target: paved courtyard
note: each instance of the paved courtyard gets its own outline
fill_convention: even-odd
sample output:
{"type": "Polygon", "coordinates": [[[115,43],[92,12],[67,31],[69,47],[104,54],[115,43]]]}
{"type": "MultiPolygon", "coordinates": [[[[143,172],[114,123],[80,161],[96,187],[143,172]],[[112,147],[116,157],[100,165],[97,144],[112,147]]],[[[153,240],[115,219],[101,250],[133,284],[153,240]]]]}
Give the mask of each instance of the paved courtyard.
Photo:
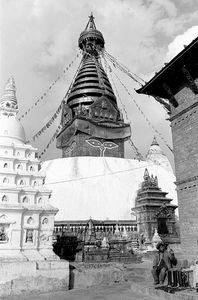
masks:
{"type": "Polygon", "coordinates": [[[130,289],[131,283],[123,283],[121,284],[116,284],[109,286],[101,286],[93,287],[85,289],[66,291],[61,291],[42,294],[23,296],[15,296],[3,298],[0,298],[0,299],[11,300],[149,300],[154,299],[153,296],[145,296],[139,295],[135,293],[130,289]]]}

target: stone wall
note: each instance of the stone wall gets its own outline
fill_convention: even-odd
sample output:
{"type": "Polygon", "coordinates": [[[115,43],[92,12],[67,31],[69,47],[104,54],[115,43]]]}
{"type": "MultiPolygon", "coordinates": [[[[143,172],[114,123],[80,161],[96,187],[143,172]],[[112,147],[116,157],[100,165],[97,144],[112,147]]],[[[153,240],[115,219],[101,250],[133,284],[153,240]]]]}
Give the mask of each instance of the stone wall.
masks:
{"type": "Polygon", "coordinates": [[[108,284],[116,283],[125,281],[127,278],[126,271],[123,264],[117,263],[74,263],[70,268],[70,289],[87,288],[93,286],[108,284]]]}
{"type": "Polygon", "coordinates": [[[60,290],[62,289],[67,290],[69,286],[69,263],[66,261],[38,261],[40,262],[32,261],[33,262],[27,261],[29,262],[8,262],[0,263],[0,271],[1,275],[0,280],[0,297],[14,295],[26,294],[37,293],[60,290]]]}
{"type": "MultiPolygon", "coordinates": [[[[179,213],[180,222],[181,240],[182,251],[187,255],[196,257],[198,254],[198,95],[195,95],[188,87],[184,87],[175,97],[180,105],[176,108],[172,108],[171,119],[171,123],[173,139],[173,145],[175,160],[175,166],[177,182],[179,213]]],[[[198,78],[196,82],[198,85],[198,78]]]]}

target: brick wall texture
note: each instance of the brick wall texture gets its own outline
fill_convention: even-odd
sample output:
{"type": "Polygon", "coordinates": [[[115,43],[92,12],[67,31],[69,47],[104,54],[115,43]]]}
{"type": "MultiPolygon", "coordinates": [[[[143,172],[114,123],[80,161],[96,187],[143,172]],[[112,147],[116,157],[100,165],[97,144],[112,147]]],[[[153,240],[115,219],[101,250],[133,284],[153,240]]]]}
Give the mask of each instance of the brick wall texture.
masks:
{"type": "Polygon", "coordinates": [[[188,87],[184,87],[175,97],[180,105],[176,108],[172,108],[171,117],[174,117],[171,122],[173,141],[173,146],[175,161],[176,177],[177,183],[179,214],[181,235],[181,248],[185,255],[197,257],[198,255],[198,104],[198,95],[195,95],[188,87]]]}

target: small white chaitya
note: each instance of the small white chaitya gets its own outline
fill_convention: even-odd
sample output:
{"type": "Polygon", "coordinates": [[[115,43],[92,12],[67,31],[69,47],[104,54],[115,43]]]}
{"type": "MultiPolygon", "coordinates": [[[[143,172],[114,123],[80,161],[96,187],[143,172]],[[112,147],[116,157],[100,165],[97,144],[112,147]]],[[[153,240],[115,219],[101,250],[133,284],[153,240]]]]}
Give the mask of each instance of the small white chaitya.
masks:
{"type": "Polygon", "coordinates": [[[10,78],[6,84],[4,92],[0,102],[0,260],[22,260],[43,260],[58,259],[52,250],[52,238],[54,223],[54,217],[58,210],[49,204],[50,191],[46,189],[43,185],[45,177],[39,172],[39,161],[37,157],[36,149],[26,142],[24,129],[16,117],[18,112],[14,79],[10,78]]]}

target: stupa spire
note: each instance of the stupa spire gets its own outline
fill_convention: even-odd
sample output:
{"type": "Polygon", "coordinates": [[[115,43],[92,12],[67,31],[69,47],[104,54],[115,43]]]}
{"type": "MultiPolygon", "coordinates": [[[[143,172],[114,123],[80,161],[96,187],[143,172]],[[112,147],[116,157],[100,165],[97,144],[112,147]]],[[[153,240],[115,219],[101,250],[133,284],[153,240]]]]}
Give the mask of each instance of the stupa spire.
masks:
{"type": "Polygon", "coordinates": [[[151,162],[155,164],[160,165],[169,172],[173,173],[173,171],[170,163],[168,159],[161,148],[155,136],[154,136],[153,140],[149,149],[146,156],[146,161],[150,163],[151,162]]]}
{"type": "Polygon", "coordinates": [[[100,156],[102,150],[103,156],[124,157],[124,142],[129,138],[131,133],[129,124],[124,124],[121,114],[117,105],[116,97],[114,93],[110,82],[100,59],[105,43],[102,33],[96,29],[92,12],[84,31],[80,35],[78,42],[79,47],[82,51],[83,55],[80,67],[78,71],[62,111],[62,130],[57,137],[57,148],[63,148],[63,157],[74,156],[100,156]]]}
{"type": "Polygon", "coordinates": [[[97,58],[104,47],[105,42],[102,34],[98,29],[97,31],[96,26],[94,21],[94,17],[92,13],[91,14],[89,17],[89,20],[86,26],[84,31],[80,34],[79,41],[78,40],[79,48],[84,51],[84,56],[88,54],[89,55],[91,55],[97,58]]]}
{"type": "Polygon", "coordinates": [[[96,26],[94,20],[95,19],[92,12],[91,13],[90,17],[89,15],[89,20],[86,26],[85,30],[94,29],[96,29],[96,26]]]}
{"type": "Polygon", "coordinates": [[[16,87],[14,77],[11,76],[8,80],[5,85],[4,91],[0,101],[0,108],[6,109],[10,110],[11,109],[17,110],[18,108],[16,94],[16,87]]]}
{"type": "Polygon", "coordinates": [[[159,146],[159,144],[156,138],[156,137],[155,135],[151,144],[151,146],[159,146]]]}

